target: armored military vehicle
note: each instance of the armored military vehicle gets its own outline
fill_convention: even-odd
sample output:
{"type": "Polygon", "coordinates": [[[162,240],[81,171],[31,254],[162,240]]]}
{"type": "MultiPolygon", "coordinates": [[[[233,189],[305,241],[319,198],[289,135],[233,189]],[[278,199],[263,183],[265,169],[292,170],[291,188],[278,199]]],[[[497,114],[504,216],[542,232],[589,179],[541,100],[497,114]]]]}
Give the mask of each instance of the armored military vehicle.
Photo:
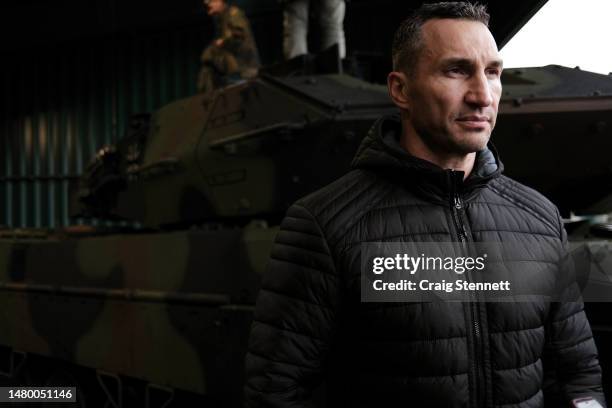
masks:
{"type": "MultiPolygon", "coordinates": [[[[351,157],[375,118],[394,111],[384,88],[343,73],[338,61],[324,54],[265,69],[257,79],[173,102],[153,113],[133,116],[124,138],[116,145],[102,147],[86,169],[73,196],[74,214],[110,221],[95,227],[77,227],[58,230],[0,230],[0,369],[8,383],[18,385],[75,385],[78,393],[77,406],[128,407],[240,406],[244,356],[252,311],[262,273],[282,214],[291,202],[342,175],[350,167],[351,157]]],[[[588,244],[583,256],[593,266],[588,288],[597,292],[610,283],[611,260],[607,246],[610,230],[606,214],[612,212],[609,151],[612,146],[612,78],[569,68],[548,66],[507,70],[503,76],[504,92],[494,138],[509,175],[551,196],[569,221],[574,241],[588,244]]],[[[523,2],[513,10],[492,10],[493,16],[510,16],[497,36],[505,42],[515,27],[519,26],[544,2],[523,2]]],[[[610,362],[608,309],[604,303],[592,306],[593,321],[604,364],[610,362]]]]}

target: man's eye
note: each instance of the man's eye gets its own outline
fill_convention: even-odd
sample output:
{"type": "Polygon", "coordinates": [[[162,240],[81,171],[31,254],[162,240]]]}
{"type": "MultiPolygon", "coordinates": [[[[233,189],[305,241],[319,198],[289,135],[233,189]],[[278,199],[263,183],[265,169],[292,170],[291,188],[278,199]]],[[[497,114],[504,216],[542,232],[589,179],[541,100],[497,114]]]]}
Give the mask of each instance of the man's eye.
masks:
{"type": "Polygon", "coordinates": [[[447,73],[453,75],[462,75],[466,73],[465,69],[458,67],[447,68],[447,73]]]}
{"type": "Polygon", "coordinates": [[[491,69],[487,70],[487,75],[491,76],[498,77],[501,75],[501,71],[498,69],[491,69]]]}

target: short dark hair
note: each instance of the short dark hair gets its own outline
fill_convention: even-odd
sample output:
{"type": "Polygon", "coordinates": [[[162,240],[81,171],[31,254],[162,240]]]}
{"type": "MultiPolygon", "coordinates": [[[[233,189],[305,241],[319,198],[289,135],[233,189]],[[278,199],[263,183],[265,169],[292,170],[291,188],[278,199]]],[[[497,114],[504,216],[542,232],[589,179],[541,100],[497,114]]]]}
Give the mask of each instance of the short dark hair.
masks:
{"type": "Polygon", "coordinates": [[[416,64],[422,46],[421,41],[421,29],[424,23],[432,19],[441,19],[445,18],[456,19],[465,19],[480,22],[488,27],[490,17],[487,11],[486,6],[478,3],[460,2],[438,2],[440,3],[424,4],[403,21],[394,36],[392,48],[392,55],[393,69],[397,71],[402,69],[408,73],[412,73],[416,64]]]}

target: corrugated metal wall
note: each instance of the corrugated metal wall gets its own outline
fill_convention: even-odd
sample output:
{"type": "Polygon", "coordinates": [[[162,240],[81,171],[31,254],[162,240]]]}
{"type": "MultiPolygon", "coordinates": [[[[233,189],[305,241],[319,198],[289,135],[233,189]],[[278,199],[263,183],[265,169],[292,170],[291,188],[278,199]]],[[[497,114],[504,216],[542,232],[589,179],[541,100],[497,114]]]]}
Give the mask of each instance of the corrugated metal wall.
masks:
{"type": "MultiPolygon", "coordinates": [[[[66,44],[49,49],[29,49],[13,55],[4,55],[0,68],[0,225],[11,227],[59,227],[75,223],[68,218],[69,184],[77,181],[79,175],[97,149],[123,136],[130,114],[153,111],[167,103],[194,93],[200,53],[212,37],[213,29],[200,2],[194,1],[184,6],[197,11],[194,19],[188,20],[183,28],[165,32],[143,32],[145,25],[139,26],[140,34],[114,34],[112,38],[74,41],[75,32],[71,31],[66,44]]],[[[372,53],[387,53],[396,22],[392,24],[379,24],[389,19],[389,3],[354,1],[347,10],[345,25],[349,51],[360,50],[372,53]]],[[[249,16],[263,63],[277,62],[282,58],[282,16],[278,0],[234,0],[249,16]]],[[[125,28],[131,22],[116,12],[121,3],[116,0],[108,0],[110,24],[101,25],[109,30],[115,25],[125,28]]],[[[397,21],[403,15],[394,8],[392,15],[397,21]]],[[[384,82],[387,66],[380,77],[384,82]]]]}
{"type": "Polygon", "coordinates": [[[10,227],[58,227],[72,224],[68,217],[69,184],[76,181],[83,168],[101,146],[115,142],[123,133],[130,114],[152,111],[169,102],[194,93],[200,53],[205,43],[206,33],[200,28],[188,28],[181,31],[126,37],[117,37],[94,44],[88,43],[71,44],[49,50],[35,51],[10,56],[1,72],[0,82],[3,97],[0,121],[0,224],[10,227]]]}

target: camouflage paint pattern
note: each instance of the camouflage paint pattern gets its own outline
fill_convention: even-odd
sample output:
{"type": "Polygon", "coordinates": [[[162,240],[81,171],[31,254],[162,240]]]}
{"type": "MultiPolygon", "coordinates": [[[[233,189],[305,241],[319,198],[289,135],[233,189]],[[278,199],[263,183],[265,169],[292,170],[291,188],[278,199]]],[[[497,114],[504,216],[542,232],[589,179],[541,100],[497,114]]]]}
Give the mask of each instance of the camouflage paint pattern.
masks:
{"type": "Polygon", "coordinates": [[[1,268],[0,285],[0,343],[29,352],[70,361],[77,364],[144,380],[160,385],[205,394],[235,396],[240,394],[238,378],[242,378],[242,360],[259,280],[277,228],[254,226],[216,231],[183,231],[167,233],[97,236],[50,235],[45,238],[20,240],[0,239],[1,268]]]}

